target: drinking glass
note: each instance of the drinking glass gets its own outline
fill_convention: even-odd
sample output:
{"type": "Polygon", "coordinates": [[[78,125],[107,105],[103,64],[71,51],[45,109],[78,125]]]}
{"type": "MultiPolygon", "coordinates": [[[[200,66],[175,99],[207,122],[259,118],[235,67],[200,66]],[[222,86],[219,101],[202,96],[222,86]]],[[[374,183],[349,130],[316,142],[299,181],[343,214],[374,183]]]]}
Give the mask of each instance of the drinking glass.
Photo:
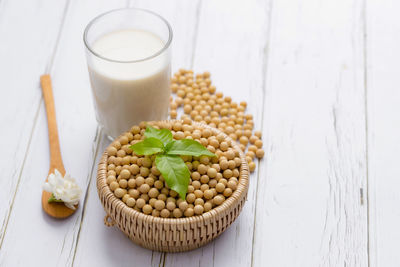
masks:
{"type": "Polygon", "coordinates": [[[125,8],[107,12],[96,17],[88,24],[84,32],[84,42],[86,49],[86,55],[97,121],[109,138],[114,139],[127,130],[143,121],[147,121],[167,119],[170,93],[171,55],[172,30],[168,22],[158,14],[147,10],[135,8],[125,8]],[[153,39],[161,42],[158,48],[154,51],[148,49],[156,47],[153,39]],[[138,36],[139,40],[128,39],[133,35],[138,36]],[[113,45],[117,45],[119,50],[114,50],[113,45]],[[135,52],[135,47],[139,47],[135,52]]]}

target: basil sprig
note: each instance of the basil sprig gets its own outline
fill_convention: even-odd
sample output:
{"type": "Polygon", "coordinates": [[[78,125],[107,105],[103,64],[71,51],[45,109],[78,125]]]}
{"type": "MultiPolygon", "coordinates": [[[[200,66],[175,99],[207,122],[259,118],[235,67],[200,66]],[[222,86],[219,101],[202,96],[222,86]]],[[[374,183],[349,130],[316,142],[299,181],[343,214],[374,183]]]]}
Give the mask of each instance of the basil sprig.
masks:
{"type": "Polygon", "coordinates": [[[212,157],[216,156],[204,147],[203,145],[196,141],[190,139],[174,140],[171,131],[167,129],[163,129],[159,130],[148,125],[144,134],[146,138],[142,141],[135,144],[130,147],[137,155],[150,155],[157,154],[155,160],[156,166],[163,176],[169,188],[175,191],[179,194],[180,198],[185,199],[190,179],[190,171],[180,156],[207,156],[212,157]]]}

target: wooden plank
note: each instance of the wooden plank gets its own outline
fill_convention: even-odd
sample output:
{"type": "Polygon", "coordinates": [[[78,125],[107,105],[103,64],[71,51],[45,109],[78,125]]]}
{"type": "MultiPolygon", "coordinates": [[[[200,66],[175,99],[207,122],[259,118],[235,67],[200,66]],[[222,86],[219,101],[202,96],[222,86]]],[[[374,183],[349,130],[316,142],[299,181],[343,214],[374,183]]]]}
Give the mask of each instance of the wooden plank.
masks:
{"type": "Polygon", "coordinates": [[[57,35],[63,16],[65,1],[42,1],[42,6],[34,1],[0,1],[0,33],[2,37],[0,43],[0,70],[2,74],[2,86],[1,111],[0,122],[2,126],[2,137],[0,141],[0,147],[6,152],[0,162],[0,168],[3,179],[0,179],[0,232],[0,249],[2,244],[9,221],[9,216],[13,208],[14,198],[20,184],[21,172],[26,160],[25,156],[31,142],[31,132],[36,122],[41,95],[39,87],[39,75],[44,72],[46,66],[51,60],[53,55],[52,51],[57,39],[57,35]]]}
{"type": "Polygon", "coordinates": [[[393,1],[367,1],[366,17],[367,23],[366,27],[367,57],[367,84],[368,124],[369,199],[370,207],[369,211],[370,237],[370,266],[398,266],[400,262],[400,256],[396,248],[400,237],[400,214],[399,210],[400,202],[399,192],[400,182],[399,178],[400,172],[399,156],[400,146],[398,139],[400,135],[400,121],[399,117],[400,95],[399,89],[400,83],[400,78],[398,74],[398,63],[400,59],[400,38],[398,34],[400,27],[397,11],[400,7],[400,2],[393,1]]]}
{"type": "Polygon", "coordinates": [[[367,205],[360,200],[360,189],[366,194],[366,140],[363,36],[364,22],[362,14],[363,2],[358,0],[326,2],[310,0],[294,3],[290,1],[274,1],[271,20],[271,37],[269,45],[263,131],[266,154],[266,164],[261,165],[257,197],[256,222],[253,250],[253,266],[366,266],[368,262],[367,251],[367,205]]]}
{"type": "MultiPolygon", "coordinates": [[[[265,53],[268,37],[268,23],[269,1],[246,1],[246,5],[241,1],[223,0],[225,1],[202,1],[200,15],[193,66],[194,72],[211,71],[211,78],[218,90],[232,97],[235,102],[245,101],[249,102],[249,112],[254,115],[255,127],[259,129],[261,127],[263,103],[263,92],[265,53]]],[[[251,266],[252,244],[257,176],[257,171],[251,177],[248,200],[241,214],[231,227],[215,241],[202,248],[187,253],[173,254],[167,254],[165,262],[167,266],[251,266]]]]}
{"type": "MultiPolygon", "coordinates": [[[[118,262],[119,266],[130,266],[134,263],[139,266],[159,266],[163,264],[165,258],[163,253],[155,252],[142,248],[132,242],[120,231],[115,227],[108,228],[104,225],[103,221],[105,214],[98,197],[95,180],[97,169],[97,163],[99,159],[109,142],[103,136],[96,155],[96,164],[92,172],[92,179],[87,197],[87,204],[77,247],[74,265],[81,266],[109,266],[118,262]],[[95,251],[92,247],[96,247],[95,251]]],[[[197,5],[197,1],[169,1],[168,3],[157,1],[140,0],[142,1],[132,1],[131,6],[149,9],[160,14],[170,22],[174,31],[173,52],[173,68],[177,68],[181,66],[190,66],[191,58],[191,49],[193,46],[193,39],[195,28],[197,5]]]]}
{"type": "MultiPolygon", "coordinates": [[[[85,190],[91,178],[92,166],[96,165],[93,159],[100,140],[96,133],[96,125],[93,108],[82,39],[82,34],[85,26],[91,18],[105,11],[125,6],[127,1],[72,1],[69,5],[65,22],[51,73],[53,78],[54,94],[62,152],[66,170],[76,178],[80,186],[85,190]]],[[[81,202],[80,208],[75,215],[65,221],[56,221],[46,216],[41,210],[40,198],[41,194],[41,188],[48,171],[48,144],[47,129],[44,106],[40,107],[37,124],[33,133],[32,142],[21,176],[20,187],[16,196],[13,211],[10,218],[0,257],[0,265],[9,266],[29,266],[34,265],[57,266],[70,266],[73,262],[82,219],[85,203],[81,202]],[[21,258],[21,251],[25,252],[21,258]]],[[[49,13],[54,12],[52,3],[48,2],[38,8],[49,13]]],[[[37,66],[41,73],[36,73],[36,68],[28,71],[38,74],[33,78],[38,80],[44,69],[37,66]]],[[[43,40],[38,40],[38,44],[43,45],[43,40]]],[[[40,88],[28,88],[37,90],[40,94],[40,88]]],[[[97,225],[103,226],[102,220],[97,225]]],[[[51,48],[46,52],[51,54],[51,48]]]]}

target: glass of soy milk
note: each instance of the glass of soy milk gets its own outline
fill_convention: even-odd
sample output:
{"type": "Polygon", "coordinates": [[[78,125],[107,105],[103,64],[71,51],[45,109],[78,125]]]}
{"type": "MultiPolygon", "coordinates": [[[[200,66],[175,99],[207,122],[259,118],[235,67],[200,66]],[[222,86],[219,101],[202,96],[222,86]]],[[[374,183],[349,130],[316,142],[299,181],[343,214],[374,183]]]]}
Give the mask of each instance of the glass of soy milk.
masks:
{"type": "Polygon", "coordinates": [[[133,8],[114,10],[100,15],[92,20],[85,29],[84,38],[89,74],[92,90],[97,120],[109,138],[114,139],[134,125],[138,125],[141,121],[160,120],[167,119],[170,93],[170,77],[172,29],[164,18],[150,11],[133,8]]]}

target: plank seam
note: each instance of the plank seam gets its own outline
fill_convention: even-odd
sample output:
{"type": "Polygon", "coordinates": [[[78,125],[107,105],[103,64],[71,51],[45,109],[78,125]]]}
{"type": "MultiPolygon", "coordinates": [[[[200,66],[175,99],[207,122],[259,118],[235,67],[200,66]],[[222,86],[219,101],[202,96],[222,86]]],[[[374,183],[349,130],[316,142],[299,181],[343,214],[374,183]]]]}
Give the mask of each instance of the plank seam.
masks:
{"type": "Polygon", "coordinates": [[[161,266],[163,255],[164,253],[161,253],[159,261],[158,267],[162,267],[161,266]]]}
{"type": "Polygon", "coordinates": [[[369,185],[369,136],[368,123],[369,119],[368,112],[368,76],[367,78],[368,72],[367,67],[368,65],[367,40],[367,0],[363,0],[363,46],[364,68],[364,99],[365,121],[365,134],[366,136],[365,141],[365,145],[366,153],[365,151],[366,171],[366,190],[367,216],[367,258],[368,266],[371,266],[370,247],[370,208],[369,185]]]}
{"type": "MultiPolygon", "coordinates": [[[[74,250],[74,248],[75,247],[71,246],[69,252],[68,258],[67,259],[67,263],[69,259],[74,250]]],[[[77,217],[74,223],[73,229],[76,229],[74,228],[78,225],[79,221],[79,217],[77,217]]],[[[72,244],[74,244],[77,237],[76,235],[73,235],[72,244]]],[[[72,265],[71,263],[70,267],[72,265]]],[[[66,235],[68,235],[67,233],[66,235]]]]}
{"type": "Polygon", "coordinates": [[[66,4],[64,10],[60,26],[60,30],[59,31],[56,39],[56,43],[52,53],[52,55],[46,67],[46,73],[50,73],[54,63],[57,53],[60,41],[64,27],[68,11],[70,6],[71,0],[66,0],[66,4]]]}
{"type": "Polygon", "coordinates": [[[77,250],[79,243],[82,226],[85,215],[86,207],[88,199],[88,197],[90,193],[91,183],[93,176],[93,172],[96,165],[96,158],[98,154],[102,137],[102,129],[99,130],[99,126],[98,125],[96,132],[95,143],[96,141],[96,147],[89,174],[87,186],[83,203],[82,211],[79,226],[78,232],[77,233],[73,256],[71,266],[74,266],[74,262],[76,257],[77,250]]]}
{"type": "Polygon", "coordinates": [[[41,104],[43,97],[41,97],[35,114],[34,121],[31,132],[29,136],[27,147],[25,153],[19,173],[13,196],[9,207],[8,212],[3,222],[2,231],[3,229],[3,234],[1,235],[0,246],[0,250],[1,250],[6,234],[9,221],[13,208],[13,207],[19,187],[22,175],[28,155],[28,153],[30,150],[30,146],[32,141],[36,123],[40,112],[41,107],[40,103],[41,104]]]}
{"type": "MultiPolygon", "coordinates": [[[[264,59],[263,57],[262,76],[262,101],[261,122],[260,129],[263,129],[264,123],[265,103],[266,89],[266,85],[268,66],[269,44],[271,36],[272,8],[273,10],[273,0],[270,0],[269,5],[267,5],[268,9],[266,13],[268,17],[268,23],[266,31],[266,42],[264,46],[263,53],[264,59]]],[[[251,260],[251,266],[254,267],[254,245],[256,234],[256,228],[257,208],[257,204],[259,191],[260,169],[260,159],[258,159],[257,179],[256,182],[256,191],[254,207],[253,235],[252,237],[251,260]]]]}
{"type": "Polygon", "coordinates": [[[213,242],[213,267],[215,266],[215,242],[213,242]]]}
{"type": "Polygon", "coordinates": [[[162,267],[165,267],[167,254],[166,251],[163,256],[165,256],[163,258],[163,262],[162,267]]]}

